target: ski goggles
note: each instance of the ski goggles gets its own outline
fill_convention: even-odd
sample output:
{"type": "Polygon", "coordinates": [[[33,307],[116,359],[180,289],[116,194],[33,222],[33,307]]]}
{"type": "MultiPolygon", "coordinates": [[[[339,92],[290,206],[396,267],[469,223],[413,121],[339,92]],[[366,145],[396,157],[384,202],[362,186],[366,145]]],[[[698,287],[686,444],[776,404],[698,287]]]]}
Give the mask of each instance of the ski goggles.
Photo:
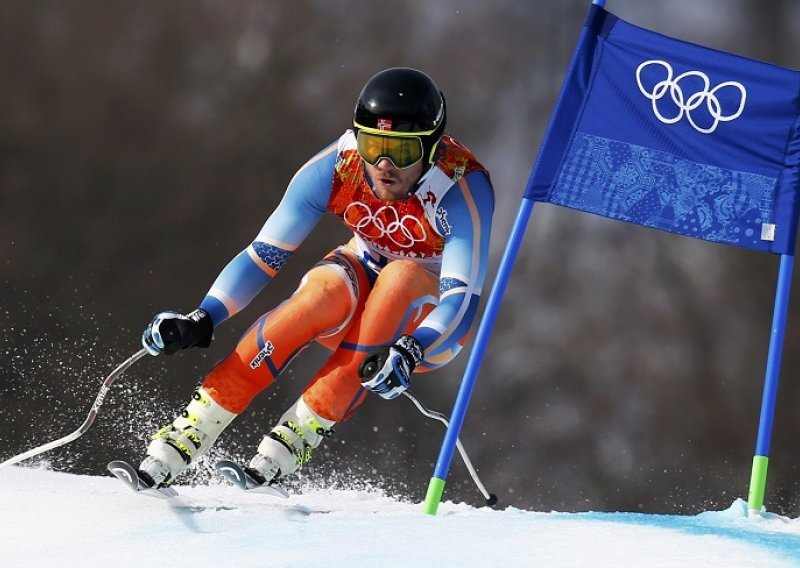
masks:
{"type": "Polygon", "coordinates": [[[406,169],[418,163],[423,157],[423,144],[419,135],[424,133],[387,132],[373,129],[359,128],[357,135],[357,149],[359,154],[364,161],[374,166],[382,159],[388,159],[396,169],[406,169]]]}

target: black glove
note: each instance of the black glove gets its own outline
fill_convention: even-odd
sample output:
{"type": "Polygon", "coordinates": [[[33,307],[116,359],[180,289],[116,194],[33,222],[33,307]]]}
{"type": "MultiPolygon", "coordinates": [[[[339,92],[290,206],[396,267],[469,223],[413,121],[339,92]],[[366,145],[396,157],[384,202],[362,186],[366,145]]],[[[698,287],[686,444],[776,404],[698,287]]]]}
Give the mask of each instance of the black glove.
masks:
{"type": "Polygon", "coordinates": [[[386,399],[394,399],[407,389],[410,383],[410,377],[417,365],[421,364],[423,357],[423,351],[421,345],[413,336],[403,334],[393,345],[376,350],[369,354],[360,365],[358,371],[359,376],[362,380],[362,386],[386,399]]]}
{"type": "Polygon", "coordinates": [[[142,343],[144,347],[150,354],[155,356],[164,353],[170,355],[180,350],[192,347],[208,347],[213,337],[213,324],[210,316],[204,309],[198,309],[185,316],[172,310],[158,313],[144,331],[142,337],[142,343]]]}

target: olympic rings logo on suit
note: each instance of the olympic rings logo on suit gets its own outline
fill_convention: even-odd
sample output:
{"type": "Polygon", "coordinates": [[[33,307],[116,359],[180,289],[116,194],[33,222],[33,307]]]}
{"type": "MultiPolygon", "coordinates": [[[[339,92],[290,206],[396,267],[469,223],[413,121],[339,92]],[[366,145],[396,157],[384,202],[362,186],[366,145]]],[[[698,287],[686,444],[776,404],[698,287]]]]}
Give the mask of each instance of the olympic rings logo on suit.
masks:
{"type": "Polygon", "coordinates": [[[402,248],[410,248],[418,242],[424,242],[427,238],[425,227],[417,217],[407,214],[400,217],[396,209],[390,206],[383,206],[373,213],[369,206],[362,202],[357,201],[348,205],[344,212],[342,217],[346,224],[360,234],[371,239],[386,237],[393,243],[402,248]]]}
{"type": "Polygon", "coordinates": [[[641,93],[652,102],[653,111],[657,119],[664,124],[673,124],[678,122],[685,116],[692,127],[699,132],[705,134],[712,134],[721,122],[731,121],[741,116],[744,109],[748,90],[741,83],[734,81],[725,81],[712,89],[709,77],[701,71],[687,71],[673,78],[674,71],[670,64],[662,60],[649,60],[640,64],[636,71],[636,80],[641,93]],[[738,90],[739,94],[738,108],[733,113],[725,114],[717,94],[723,88],[732,88],[738,90]],[[666,78],[658,82],[648,91],[643,84],[641,75],[644,69],[654,65],[662,66],[666,73],[666,78]],[[692,113],[700,107],[704,103],[713,121],[710,126],[705,127],[697,124],[692,113]],[[697,77],[702,83],[702,89],[686,97],[680,82],[690,77],[697,77]],[[659,102],[668,94],[678,111],[677,115],[670,117],[664,116],[659,107],[659,102]]]}

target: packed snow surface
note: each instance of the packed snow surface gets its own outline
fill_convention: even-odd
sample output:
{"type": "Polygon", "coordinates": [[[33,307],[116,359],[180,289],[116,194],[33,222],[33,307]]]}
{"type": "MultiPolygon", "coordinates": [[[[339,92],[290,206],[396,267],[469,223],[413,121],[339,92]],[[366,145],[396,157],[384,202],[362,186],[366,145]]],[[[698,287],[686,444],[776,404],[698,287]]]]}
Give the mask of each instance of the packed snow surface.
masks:
{"type": "Polygon", "coordinates": [[[180,496],[168,501],[137,495],[113,477],[84,476],[16,466],[0,470],[0,567],[59,566],[151,567],[156,566],[375,567],[489,567],[493,566],[580,567],[800,567],[800,521],[769,514],[747,518],[745,501],[736,500],[729,509],[687,516],[586,512],[578,513],[534,512],[510,508],[494,510],[444,502],[435,516],[423,514],[421,504],[400,502],[381,493],[359,490],[309,490],[286,500],[262,495],[247,494],[222,483],[195,487],[177,486],[180,496]]]}

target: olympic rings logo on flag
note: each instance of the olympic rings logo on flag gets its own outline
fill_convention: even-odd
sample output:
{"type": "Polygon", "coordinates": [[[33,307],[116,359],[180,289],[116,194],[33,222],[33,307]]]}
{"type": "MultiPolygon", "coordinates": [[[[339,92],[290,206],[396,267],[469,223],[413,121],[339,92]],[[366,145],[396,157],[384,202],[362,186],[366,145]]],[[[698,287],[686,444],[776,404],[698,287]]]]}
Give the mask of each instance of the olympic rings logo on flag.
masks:
{"type": "Polygon", "coordinates": [[[673,78],[673,69],[669,63],[661,60],[649,60],[640,64],[636,71],[636,80],[641,93],[652,102],[653,111],[657,119],[664,124],[673,124],[679,122],[685,115],[688,121],[694,129],[703,134],[711,134],[716,130],[720,122],[731,121],[741,116],[745,106],[747,91],[741,83],[734,81],[726,81],[710,89],[711,83],[709,78],[705,73],[698,71],[687,71],[673,78]],[[642,72],[648,67],[655,65],[660,66],[666,71],[666,78],[658,82],[649,90],[643,85],[642,72]],[[717,96],[720,91],[727,88],[736,89],[738,93],[738,108],[733,112],[726,115],[723,111],[723,104],[717,96]],[[687,87],[685,80],[692,77],[697,78],[702,84],[702,89],[687,98],[681,85],[682,80],[687,87]],[[668,94],[677,109],[675,116],[667,117],[661,111],[659,102],[668,94]],[[692,115],[703,103],[713,121],[707,126],[698,124],[696,117],[692,115]]]}
{"type": "Polygon", "coordinates": [[[358,200],[348,205],[343,214],[343,219],[346,224],[360,234],[371,239],[386,237],[393,243],[402,248],[410,248],[416,243],[425,241],[427,237],[425,228],[417,217],[406,214],[402,218],[392,206],[383,206],[373,213],[369,206],[358,200]]]}

